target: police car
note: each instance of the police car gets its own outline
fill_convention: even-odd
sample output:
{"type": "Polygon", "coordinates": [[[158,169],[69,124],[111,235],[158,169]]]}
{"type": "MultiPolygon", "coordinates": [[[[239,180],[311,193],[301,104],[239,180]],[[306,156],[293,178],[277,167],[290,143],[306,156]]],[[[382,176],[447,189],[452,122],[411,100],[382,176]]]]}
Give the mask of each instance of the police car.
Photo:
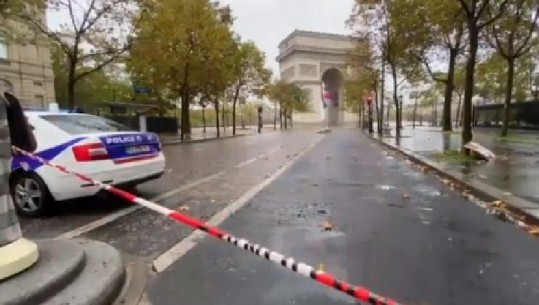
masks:
{"type": "MultiPolygon", "coordinates": [[[[74,171],[88,175],[92,178],[113,185],[132,188],[141,183],[158,178],[164,173],[165,160],[157,134],[134,131],[116,122],[94,115],[53,111],[24,111],[37,141],[36,154],[74,171]]],[[[100,191],[98,187],[83,181],[76,177],[61,172],[24,156],[17,155],[12,158],[11,167],[10,186],[14,204],[20,214],[31,216],[37,216],[43,213],[52,202],[96,195],[100,191]]]]}

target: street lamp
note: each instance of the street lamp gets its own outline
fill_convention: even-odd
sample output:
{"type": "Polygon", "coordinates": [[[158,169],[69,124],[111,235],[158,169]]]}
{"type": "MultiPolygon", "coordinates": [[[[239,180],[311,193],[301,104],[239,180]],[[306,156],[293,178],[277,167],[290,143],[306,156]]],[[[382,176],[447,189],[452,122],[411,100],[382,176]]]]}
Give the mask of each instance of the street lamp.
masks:
{"type": "Polygon", "coordinates": [[[373,134],[372,133],[374,132],[373,127],[373,122],[372,113],[373,115],[372,108],[372,104],[373,100],[372,96],[368,96],[366,99],[366,102],[368,106],[368,115],[369,133],[373,134]]]}

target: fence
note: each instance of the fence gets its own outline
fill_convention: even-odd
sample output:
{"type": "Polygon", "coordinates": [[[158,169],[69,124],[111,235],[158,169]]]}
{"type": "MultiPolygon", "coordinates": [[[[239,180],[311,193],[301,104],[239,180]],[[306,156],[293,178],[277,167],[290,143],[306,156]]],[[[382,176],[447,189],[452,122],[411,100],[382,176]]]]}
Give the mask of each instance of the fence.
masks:
{"type": "MultiPolygon", "coordinates": [[[[511,104],[509,107],[509,127],[523,129],[539,129],[539,101],[531,101],[527,102],[522,102],[511,104]]],[[[487,127],[499,127],[502,125],[504,114],[504,104],[494,104],[492,105],[483,105],[474,107],[474,112],[473,119],[474,126],[487,127]]]]}
{"type": "MultiPolygon", "coordinates": [[[[179,127],[176,118],[170,117],[146,117],[146,123],[147,131],[151,132],[160,133],[176,133],[179,127]]],[[[119,115],[106,115],[107,118],[129,127],[135,130],[140,130],[140,122],[138,116],[127,115],[123,116],[119,115]]]]}

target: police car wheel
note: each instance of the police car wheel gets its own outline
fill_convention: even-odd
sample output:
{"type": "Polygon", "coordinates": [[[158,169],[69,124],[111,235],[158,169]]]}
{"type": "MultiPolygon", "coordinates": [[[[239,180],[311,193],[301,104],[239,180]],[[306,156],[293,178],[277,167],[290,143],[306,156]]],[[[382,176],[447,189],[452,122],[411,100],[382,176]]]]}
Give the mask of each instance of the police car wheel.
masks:
{"type": "Polygon", "coordinates": [[[35,217],[43,214],[51,201],[51,197],[47,187],[38,175],[31,173],[24,173],[16,177],[11,185],[11,191],[15,207],[21,215],[35,217]]]}

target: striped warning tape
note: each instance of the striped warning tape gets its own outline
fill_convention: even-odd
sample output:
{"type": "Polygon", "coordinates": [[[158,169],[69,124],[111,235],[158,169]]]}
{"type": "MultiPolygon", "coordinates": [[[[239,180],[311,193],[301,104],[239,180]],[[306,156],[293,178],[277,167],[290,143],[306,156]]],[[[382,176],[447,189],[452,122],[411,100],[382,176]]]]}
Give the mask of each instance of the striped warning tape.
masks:
{"type": "Polygon", "coordinates": [[[316,271],[313,267],[301,262],[297,262],[292,258],[270,250],[257,244],[254,244],[245,239],[237,238],[218,228],[209,226],[202,221],[182,213],[167,208],[102,182],[93,179],[85,175],[71,171],[63,166],[57,164],[21,149],[17,147],[13,146],[13,150],[35,160],[45,165],[55,168],[64,173],[73,175],[86,182],[90,183],[119,196],[130,202],[138,204],[170,218],[176,221],[205,232],[214,237],[228,242],[240,248],[253,253],[268,260],[276,263],[304,276],[312,279],[320,283],[345,293],[361,301],[367,302],[373,305],[398,305],[402,304],[391,299],[382,297],[374,293],[363,287],[352,285],[344,281],[340,280],[328,273],[321,271],[316,271]]]}

